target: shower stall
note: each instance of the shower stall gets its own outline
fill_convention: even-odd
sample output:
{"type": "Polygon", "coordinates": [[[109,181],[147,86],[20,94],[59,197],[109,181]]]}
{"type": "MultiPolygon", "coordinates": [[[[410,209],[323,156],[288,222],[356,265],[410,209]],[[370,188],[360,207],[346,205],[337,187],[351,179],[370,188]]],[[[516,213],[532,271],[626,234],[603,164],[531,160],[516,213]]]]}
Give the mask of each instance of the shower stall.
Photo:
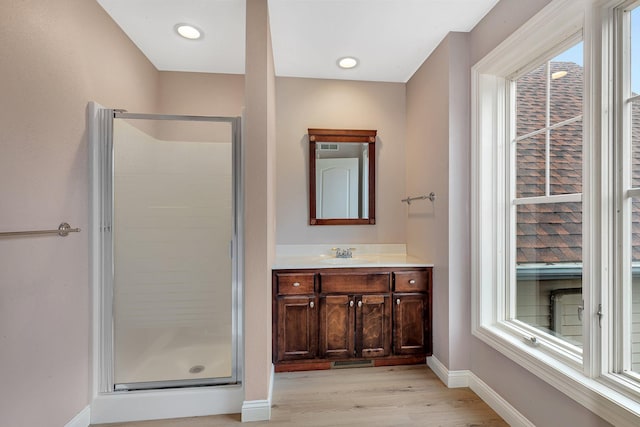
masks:
{"type": "Polygon", "coordinates": [[[99,353],[97,394],[137,391],[188,388],[239,383],[241,360],[240,322],[241,294],[239,260],[241,238],[240,215],[240,118],[135,114],[116,110],[97,108],[94,126],[97,137],[93,145],[93,183],[94,229],[92,246],[99,312],[97,316],[99,340],[95,348],[99,353]]]}

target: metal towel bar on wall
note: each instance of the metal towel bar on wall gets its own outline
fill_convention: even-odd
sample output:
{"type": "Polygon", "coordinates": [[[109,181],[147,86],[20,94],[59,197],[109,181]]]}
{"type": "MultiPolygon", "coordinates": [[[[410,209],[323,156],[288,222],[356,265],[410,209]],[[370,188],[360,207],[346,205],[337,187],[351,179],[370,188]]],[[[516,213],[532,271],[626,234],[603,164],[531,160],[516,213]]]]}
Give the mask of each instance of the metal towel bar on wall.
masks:
{"type": "Polygon", "coordinates": [[[409,206],[413,200],[423,200],[428,199],[432,202],[434,202],[436,198],[436,193],[432,192],[428,194],[430,195],[425,195],[413,197],[409,197],[405,199],[402,199],[401,202],[406,202],[409,206]]]}
{"type": "Polygon", "coordinates": [[[56,234],[61,237],[66,237],[69,233],[74,232],[81,232],[80,228],[72,228],[68,223],[64,222],[59,225],[58,229],[54,230],[36,230],[24,231],[4,232],[0,232],[0,237],[11,237],[22,236],[39,235],[56,234]]]}

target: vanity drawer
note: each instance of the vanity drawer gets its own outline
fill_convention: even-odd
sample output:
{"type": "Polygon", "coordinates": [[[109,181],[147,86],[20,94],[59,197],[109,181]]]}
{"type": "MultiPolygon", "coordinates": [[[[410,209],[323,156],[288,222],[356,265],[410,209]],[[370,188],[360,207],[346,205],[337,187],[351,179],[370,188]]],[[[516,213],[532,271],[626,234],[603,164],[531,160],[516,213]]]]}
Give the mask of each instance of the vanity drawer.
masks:
{"type": "Polygon", "coordinates": [[[426,269],[421,271],[398,271],[393,273],[394,277],[394,292],[427,292],[429,289],[430,274],[426,269]]]}
{"type": "Polygon", "coordinates": [[[314,293],[315,289],[314,285],[315,273],[276,273],[277,283],[277,293],[280,295],[295,295],[310,294],[314,293]]]}
{"type": "Polygon", "coordinates": [[[362,293],[385,292],[389,292],[390,288],[390,274],[387,272],[337,273],[324,273],[320,272],[320,291],[323,293],[340,293],[345,294],[362,293]]]}

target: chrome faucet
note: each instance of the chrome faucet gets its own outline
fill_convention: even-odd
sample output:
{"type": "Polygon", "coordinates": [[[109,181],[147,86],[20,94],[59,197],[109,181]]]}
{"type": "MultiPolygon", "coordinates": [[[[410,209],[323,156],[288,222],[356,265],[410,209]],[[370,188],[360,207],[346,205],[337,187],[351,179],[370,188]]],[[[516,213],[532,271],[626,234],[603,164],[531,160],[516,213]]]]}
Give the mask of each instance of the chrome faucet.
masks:
{"type": "Polygon", "coordinates": [[[352,251],[356,249],[354,248],[348,248],[344,249],[340,248],[332,248],[332,250],[335,250],[336,254],[336,258],[352,258],[352,251]]]}

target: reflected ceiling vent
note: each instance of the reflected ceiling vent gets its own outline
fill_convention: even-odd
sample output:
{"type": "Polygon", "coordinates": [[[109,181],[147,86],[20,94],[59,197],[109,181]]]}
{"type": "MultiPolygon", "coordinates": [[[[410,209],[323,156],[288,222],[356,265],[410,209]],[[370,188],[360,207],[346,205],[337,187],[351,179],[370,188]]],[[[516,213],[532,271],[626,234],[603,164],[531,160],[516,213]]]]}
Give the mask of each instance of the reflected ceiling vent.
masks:
{"type": "Polygon", "coordinates": [[[338,151],[340,146],[336,143],[318,143],[317,146],[318,150],[325,151],[338,151]]]}

